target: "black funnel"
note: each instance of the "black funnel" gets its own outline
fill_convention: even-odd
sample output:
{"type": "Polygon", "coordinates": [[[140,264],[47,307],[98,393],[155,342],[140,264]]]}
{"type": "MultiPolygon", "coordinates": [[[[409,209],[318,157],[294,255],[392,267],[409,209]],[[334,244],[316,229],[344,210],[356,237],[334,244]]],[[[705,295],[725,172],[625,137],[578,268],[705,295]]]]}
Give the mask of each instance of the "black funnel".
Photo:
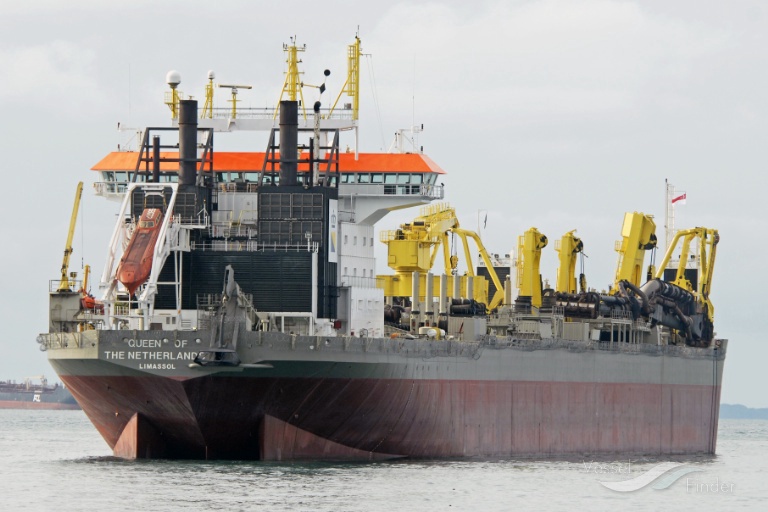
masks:
{"type": "Polygon", "coordinates": [[[280,133],[280,171],[279,186],[297,186],[298,137],[298,102],[294,101],[280,101],[280,117],[279,121],[280,133]]]}
{"type": "Polygon", "coordinates": [[[179,169],[179,184],[183,186],[188,185],[194,186],[196,182],[197,152],[197,100],[181,100],[179,111],[179,156],[180,160],[179,169]]]}

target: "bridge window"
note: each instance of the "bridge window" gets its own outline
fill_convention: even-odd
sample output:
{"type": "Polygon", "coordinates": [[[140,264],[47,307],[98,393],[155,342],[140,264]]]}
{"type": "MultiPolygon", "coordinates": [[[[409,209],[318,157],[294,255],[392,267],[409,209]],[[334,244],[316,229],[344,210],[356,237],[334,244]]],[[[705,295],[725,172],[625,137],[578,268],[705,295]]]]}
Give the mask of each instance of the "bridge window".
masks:
{"type": "Polygon", "coordinates": [[[410,174],[398,174],[398,176],[397,180],[398,184],[405,184],[409,183],[410,178],[410,174]]]}
{"type": "Polygon", "coordinates": [[[378,184],[384,183],[383,182],[383,175],[379,173],[375,173],[371,175],[371,183],[378,184]]]}
{"type": "Polygon", "coordinates": [[[393,173],[388,173],[384,175],[385,180],[385,184],[393,184],[397,183],[397,174],[393,173]]]}
{"type": "Polygon", "coordinates": [[[422,182],[423,175],[421,174],[413,174],[411,177],[411,183],[414,184],[421,184],[422,182]]]}
{"type": "Polygon", "coordinates": [[[370,175],[366,173],[362,173],[358,174],[358,182],[361,183],[369,183],[370,181],[370,175]]]}

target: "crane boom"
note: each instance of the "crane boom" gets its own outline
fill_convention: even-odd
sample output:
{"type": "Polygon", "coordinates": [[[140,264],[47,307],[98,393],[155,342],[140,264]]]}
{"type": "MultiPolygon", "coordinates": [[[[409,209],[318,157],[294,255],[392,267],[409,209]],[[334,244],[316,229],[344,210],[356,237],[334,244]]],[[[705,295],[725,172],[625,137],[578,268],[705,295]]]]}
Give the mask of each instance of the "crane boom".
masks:
{"type": "Polygon", "coordinates": [[[564,235],[555,245],[555,249],[559,254],[559,265],[557,273],[556,292],[576,293],[577,289],[577,285],[575,272],[577,257],[578,254],[583,252],[583,243],[580,238],[573,236],[576,230],[572,230],[564,235]]]}
{"type": "Polygon", "coordinates": [[[519,295],[531,297],[531,305],[537,308],[541,307],[542,301],[542,289],[540,269],[541,250],[547,245],[548,241],[547,237],[540,232],[534,226],[518,238],[518,258],[517,267],[519,295]]]}
{"type": "Polygon", "coordinates": [[[69,281],[68,272],[70,257],[73,251],[72,245],[80,203],[83,187],[83,183],[81,180],[77,186],[74,203],[69,228],[61,269],[61,279],[59,287],[57,291],[62,292],[71,291],[71,286],[69,281]]]}
{"type": "MultiPolygon", "coordinates": [[[[642,270],[646,250],[656,249],[657,239],[655,233],[655,224],[651,216],[637,212],[626,212],[622,228],[622,240],[616,243],[615,249],[619,254],[617,269],[613,289],[615,294],[619,288],[619,281],[626,280],[636,286],[640,286],[643,275],[642,270]]],[[[656,273],[651,269],[649,274],[656,273]]]]}
{"type": "MultiPolygon", "coordinates": [[[[388,246],[388,264],[400,276],[392,280],[401,283],[398,287],[403,295],[410,293],[410,281],[407,276],[413,272],[425,273],[430,271],[435,263],[442,245],[445,273],[452,274],[458,263],[458,258],[450,254],[448,233],[457,234],[461,239],[467,266],[467,276],[476,277],[471,262],[471,253],[468,241],[469,237],[475,242],[478,251],[488,269],[491,279],[496,287],[496,292],[493,298],[488,297],[490,310],[499,307],[504,297],[504,288],[495,271],[489,256],[478,235],[474,232],[460,228],[459,222],[454,209],[444,202],[422,208],[419,216],[411,222],[401,225],[399,229],[382,232],[381,240],[388,246]]],[[[476,294],[482,293],[475,289],[476,294]]]]}

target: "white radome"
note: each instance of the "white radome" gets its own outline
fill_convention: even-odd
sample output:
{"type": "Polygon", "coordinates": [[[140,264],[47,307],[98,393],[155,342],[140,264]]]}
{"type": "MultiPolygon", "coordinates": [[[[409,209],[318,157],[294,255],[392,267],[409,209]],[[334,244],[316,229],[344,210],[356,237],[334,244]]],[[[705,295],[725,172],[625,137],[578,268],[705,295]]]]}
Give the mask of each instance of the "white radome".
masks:
{"type": "Polygon", "coordinates": [[[178,86],[181,82],[181,77],[179,72],[175,70],[172,70],[167,73],[166,78],[166,83],[173,88],[173,87],[178,86]]]}

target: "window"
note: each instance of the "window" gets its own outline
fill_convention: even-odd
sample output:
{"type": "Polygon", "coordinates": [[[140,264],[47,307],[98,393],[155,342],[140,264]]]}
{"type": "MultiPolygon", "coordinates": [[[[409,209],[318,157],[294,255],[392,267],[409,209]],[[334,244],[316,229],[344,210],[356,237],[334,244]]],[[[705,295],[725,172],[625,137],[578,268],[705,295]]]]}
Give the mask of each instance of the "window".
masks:
{"type": "Polygon", "coordinates": [[[397,181],[397,174],[393,173],[387,173],[389,174],[385,174],[384,179],[385,179],[385,183],[390,184],[395,184],[397,181]]]}
{"type": "Polygon", "coordinates": [[[353,245],[355,245],[356,247],[357,243],[357,236],[354,236],[353,241],[353,245]]]}
{"type": "Polygon", "coordinates": [[[370,181],[370,175],[366,173],[360,173],[362,174],[358,174],[358,182],[361,183],[369,183],[370,181]]]}
{"type": "Polygon", "coordinates": [[[378,184],[384,183],[383,182],[383,175],[379,173],[376,173],[371,175],[371,183],[378,184]]]}
{"type": "Polygon", "coordinates": [[[421,174],[415,174],[411,175],[411,183],[414,184],[421,184],[422,182],[423,175],[421,174]]]}
{"type": "Polygon", "coordinates": [[[366,237],[362,237],[362,245],[365,246],[366,246],[366,241],[367,241],[366,237]]]}
{"type": "Polygon", "coordinates": [[[374,240],[372,236],[370,239],[370,245],[373,246],[374,244],[374,240]]]}
{"type": "Polygon", "coordinates": [[[397,176],[397,180],[398,184],[408,184],[410,179],[410,175],[408,174],[398,174],[397,176]]]}
{"type": "Polygon", "coordinates": [[[344,237],[344,245],[347,245],[348,243],[348,235],[345,234],[344,237]]]}
{"type": "Polygon", "coordinates": [[[366,277],[367,269],[363,269],[363,275],[364,279],[366,277]]]}

